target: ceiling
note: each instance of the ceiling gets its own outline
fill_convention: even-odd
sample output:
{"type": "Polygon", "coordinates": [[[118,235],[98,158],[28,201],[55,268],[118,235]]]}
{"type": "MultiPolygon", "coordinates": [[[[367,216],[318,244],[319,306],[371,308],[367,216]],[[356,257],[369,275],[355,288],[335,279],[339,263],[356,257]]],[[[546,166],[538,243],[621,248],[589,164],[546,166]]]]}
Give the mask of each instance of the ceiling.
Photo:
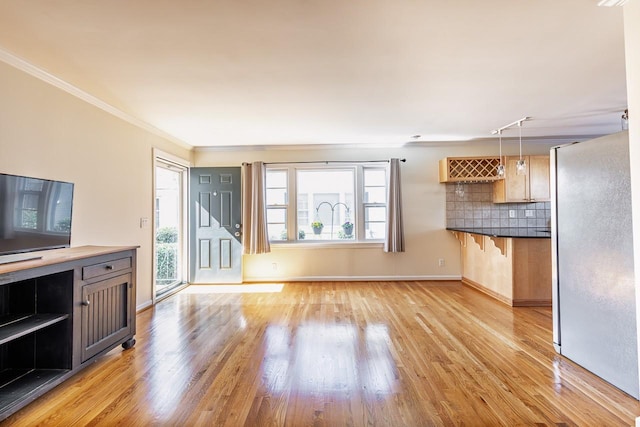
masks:
{"type": "MultiPolygon", "coordinates": [[[[595,0],[234,0],[34,0],[26,1],[0,0],[0,50],[35,66],[177,140],[192,146],[223,146],[313,144],[393,145],[426,141],[470,140],[490,137],[490,131],[526,116],[533,117],[521,127],[525,139],[580,139],[619,131],[626,100],[622,7],[597,7],[595,0]]],[[[517,136],[517,130],[507,130],[504,137],[517,136]]]]}

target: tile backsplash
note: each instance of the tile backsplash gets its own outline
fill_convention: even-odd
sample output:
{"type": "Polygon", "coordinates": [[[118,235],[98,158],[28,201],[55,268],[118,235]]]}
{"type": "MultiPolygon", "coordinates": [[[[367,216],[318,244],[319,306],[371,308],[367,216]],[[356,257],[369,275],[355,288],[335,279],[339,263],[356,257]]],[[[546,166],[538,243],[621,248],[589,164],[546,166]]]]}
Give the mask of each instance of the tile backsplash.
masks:
{"type": "Polygon", "coordinates": [[[514,203],[504,203],[496,204],[492,203],[493,193],[493,183],[466,183],[462,184],[446,183],[446,227],[549,227],[551,215],[550,202],[514,203]],[[462,188],[463,194],[456,191],[457,188],[462,188]]]}

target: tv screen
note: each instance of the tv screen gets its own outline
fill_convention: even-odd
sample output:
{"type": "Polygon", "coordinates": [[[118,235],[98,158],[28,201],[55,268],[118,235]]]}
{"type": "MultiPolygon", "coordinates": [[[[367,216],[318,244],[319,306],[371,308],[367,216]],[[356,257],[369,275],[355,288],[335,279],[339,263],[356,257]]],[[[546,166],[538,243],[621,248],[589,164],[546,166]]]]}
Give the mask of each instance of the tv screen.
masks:
{"type": "Polygon", "coordinates": [[[4,174],[0,174],[0,255],[21,253],[47,249],[70,247],[73,196],[74,185],[71,183],[4,174]]]}

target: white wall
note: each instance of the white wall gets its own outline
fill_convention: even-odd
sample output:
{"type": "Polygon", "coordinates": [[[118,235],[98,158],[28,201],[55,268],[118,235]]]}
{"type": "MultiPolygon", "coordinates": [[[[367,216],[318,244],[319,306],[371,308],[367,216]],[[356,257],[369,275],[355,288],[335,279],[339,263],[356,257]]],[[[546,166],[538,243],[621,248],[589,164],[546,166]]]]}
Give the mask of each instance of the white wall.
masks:
{"type": "Polygon", "coordinates": [[[7,64],[0,62],[0,162],[0,172],[75,182],[74,208],[72,230],[72,245],[139,245],[137,305],[141,307],[150,303],[152,298],[152,226],[140,229],[140,217],[153,218],[152,147],[158,147],[165,151],[189,159],[190,151],[130,124],[7,64]]]}
{"type": "MultiPolygon", "coordinates": [[[[194,157],[194,166],[240,166],[242,162],[263,161],[267,162],[282,161],[353,160],[379,160],[393,157],[406,158],[407,162],[401,165],[406,247],[406,253],[384,253],[381,245],[376,247],[342,248],[338,247],[322,248],[288,246],[282,245],[273,247],[270,254],[244,256],[244,280],[249,281],[272,280],[307,280],[388,278],[393,279],[454,279],[460,277],[460,258],[459,243],[445,228],[445,185],[438,182],[438,162],[442,157],[496,155],[499,151],[497,141],[486,142],[460,143],[437,143],[384,149],[380,148],[293,148],[230,150],[196,150],[194,157]],[[438,258],[445,258],[445,267],[438,267],[438,258]]],[[[550,144],[525,145],[526,154],[549,154],[550,144]]],[[[510,142],[503,146],[504,154],[517,154],[517,143],[510,142]]]]}

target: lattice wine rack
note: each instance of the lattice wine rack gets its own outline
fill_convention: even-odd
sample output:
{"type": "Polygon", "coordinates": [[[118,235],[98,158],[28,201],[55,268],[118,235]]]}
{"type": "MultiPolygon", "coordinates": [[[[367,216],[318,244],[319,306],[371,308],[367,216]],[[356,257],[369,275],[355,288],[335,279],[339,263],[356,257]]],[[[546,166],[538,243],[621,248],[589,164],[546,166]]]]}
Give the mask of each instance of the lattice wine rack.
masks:
{"type": "Polygon", "coordinates": [[[499,157],[449,157],[440,160],[440,182],[462,182],[485,181],[490,181],[497,180],[496,171],[499,161],[499,157]]]}

